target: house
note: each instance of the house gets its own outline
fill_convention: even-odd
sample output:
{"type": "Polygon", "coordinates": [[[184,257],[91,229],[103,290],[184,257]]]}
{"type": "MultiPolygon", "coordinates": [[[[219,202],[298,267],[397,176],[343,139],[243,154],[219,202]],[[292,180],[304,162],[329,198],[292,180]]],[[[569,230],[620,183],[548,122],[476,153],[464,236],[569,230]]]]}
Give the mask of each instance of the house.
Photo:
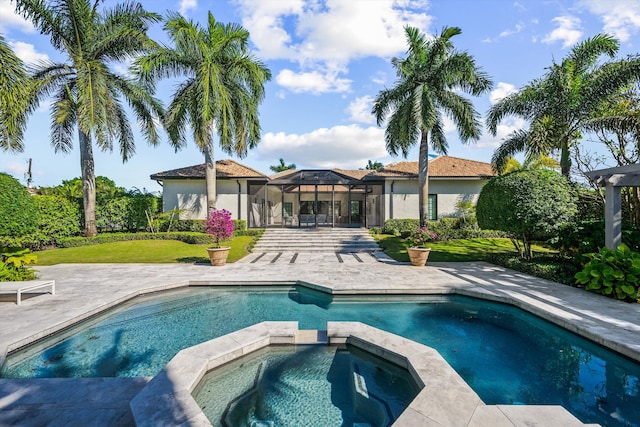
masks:
{"type": "MultiPolygon", "coordinates": [[[[418,218],[418,162],[399,162],[390,164],[378,171],[372,170],[314,169],[285,171],[271,176],[267,176],[232,160],[222,160],[216,162],[218,196],[216,206],[232,211],[234,218],[247,220],[248,227],[269,227],[327,226],[334,227],[363,226],[367,227],[382,226],[385,220],[391,218],[418,218]]],[[[484,184],[494,175],[490,164],[482,162],[441,155],[429,161],[429,212],[432,220],[458,215],[457,203],[461,201],[475,202],[484,184]]],[[[180,219],[204,219],[206,215],[205,169],[203,164],[154,174],[150,177],[163,185],[163,207],[165,212],[178,208],[180,219]]]]}

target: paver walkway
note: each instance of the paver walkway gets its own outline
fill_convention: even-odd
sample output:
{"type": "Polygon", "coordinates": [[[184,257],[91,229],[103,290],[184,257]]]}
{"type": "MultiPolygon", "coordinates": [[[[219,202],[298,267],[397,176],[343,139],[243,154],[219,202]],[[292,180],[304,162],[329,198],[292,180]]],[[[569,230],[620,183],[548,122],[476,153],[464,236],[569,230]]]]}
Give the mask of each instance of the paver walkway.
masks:
{"type": "MultiPolygon", "coordinates": [[[[42,295],[25,299],[20,307],[8,301],[0,303],[0,358],[12,350],[140,293],[198,283],[292,283],[300,281],[326,288],[336,294],[347,293],[456,293],[487,298],[516,305],[593,339],[640,361],[640,305],[621,303],[574,288],[535,278],[485,263],[431,263],[427,267],[419,268],[396,262],[371,262],[366,264],[347,261],[341,263],[333,261],[254,263],[247,260],[222,267],[175,264],[110,264],[90,265],[68,264],[40,268],[41,279],[56,279],[56,295],[42,295]]],[[[97,425],[130,425],[132,421],[125,401],[148,379],[102,379],[0,380],[0,425],[48,425],[52,426],[97,425]],[[114,394],[114,389],[123,390],[124,395],[114,394]]]]}

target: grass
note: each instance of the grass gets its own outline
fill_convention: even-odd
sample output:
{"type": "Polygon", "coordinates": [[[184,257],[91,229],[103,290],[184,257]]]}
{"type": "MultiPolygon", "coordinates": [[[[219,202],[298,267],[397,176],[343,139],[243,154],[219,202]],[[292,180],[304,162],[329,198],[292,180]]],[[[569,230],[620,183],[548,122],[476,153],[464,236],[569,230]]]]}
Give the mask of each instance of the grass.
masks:
{"type": "MultiPolygon", "coordinates": [[[[517,255],[515,248],[509,239],[505,238],[474,238],[472,239],[464,239],[445,241],[439,241],[433,242],[429,245],[432,249],[429,256],[429,261],[442,262],[457,262],[480,261],[485,260],[489,255],[504,254],[517,255]]],[[[385,253],[397,261],[408,262],[409,258],[406,250],[408,246],[408,242],[404,239],[390,235],[383,235],[381,234],[374,237],[385,253]]],[[[535,244],[533,247],[534,252],[540,252],[549,253],[551,250],[535,244]]]]}
{"type": "MultiPolygon", "coordinates": [[[[36,265],[53,265],[63,263],[181,263],[210,262],[205,248],[213,246],[209,244],[195,245],[173,240],[142,240],[138,241],[125,241],[78,247],[41,251],[36,253],[38,260],[36,265]]],[[[240,236],[222,244],[231,247],[227,262],[235,262],[248,254],[247,248],[252,245],[255,238],[251,236],[240,236]]]]}

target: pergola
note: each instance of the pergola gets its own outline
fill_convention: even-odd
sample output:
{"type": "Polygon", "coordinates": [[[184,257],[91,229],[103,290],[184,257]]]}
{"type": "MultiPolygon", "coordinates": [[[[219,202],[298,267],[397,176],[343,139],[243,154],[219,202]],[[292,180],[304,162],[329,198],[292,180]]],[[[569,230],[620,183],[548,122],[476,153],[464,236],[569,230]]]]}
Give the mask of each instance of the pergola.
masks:
{"type": "Polygon", "coordinates": [[[622,221],[621,206],[621,187],[640,187],[640,164],[630,165],[592,171],[585,174],[600,186],[605,188],[605,243],[608,248],[613,249],[617,248],[621,243],[621,225],[622,221]]]}

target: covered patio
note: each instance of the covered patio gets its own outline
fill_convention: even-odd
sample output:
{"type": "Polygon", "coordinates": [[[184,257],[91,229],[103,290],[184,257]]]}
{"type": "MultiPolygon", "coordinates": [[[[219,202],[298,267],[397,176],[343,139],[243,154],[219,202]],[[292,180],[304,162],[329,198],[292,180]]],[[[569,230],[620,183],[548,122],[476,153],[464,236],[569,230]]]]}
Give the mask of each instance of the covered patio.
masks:
{"type": "Polygon", "coordinates": [[[383,183],[363,181],[355,177],[332,170],[300,170],[298,171],[287,171],[275,177],[264,185],[249,185],[250,206],[249,211],[249,227],[364,227],[381,226],[383,221],[383,183]]]}

